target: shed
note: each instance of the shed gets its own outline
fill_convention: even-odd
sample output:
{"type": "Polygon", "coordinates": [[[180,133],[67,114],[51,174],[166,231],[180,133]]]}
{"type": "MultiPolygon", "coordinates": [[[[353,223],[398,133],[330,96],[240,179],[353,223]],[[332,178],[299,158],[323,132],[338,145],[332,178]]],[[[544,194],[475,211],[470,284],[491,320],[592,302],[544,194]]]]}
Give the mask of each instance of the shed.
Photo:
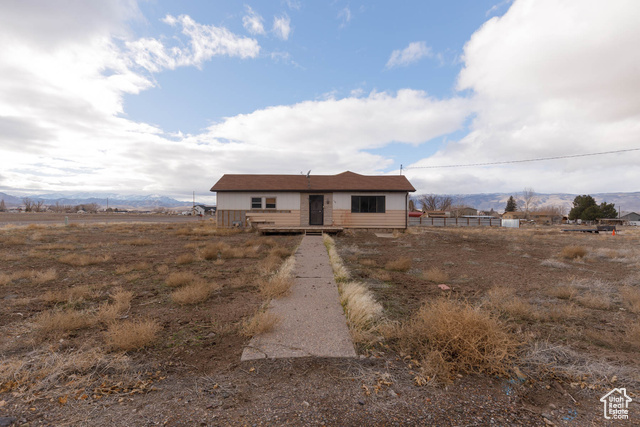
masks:
{"type": "Polygon", "coordinates": [[[226,227],[238,226],[243,227],[255,225],[281,227],[327,227],[405,229],[408,223],[408,195],[415,190],[405,176],[399,175],[362,175],[348,171],[335,175],[253,175],[225,174],[210,190],[217,193],[217,226],[226,227]]]}

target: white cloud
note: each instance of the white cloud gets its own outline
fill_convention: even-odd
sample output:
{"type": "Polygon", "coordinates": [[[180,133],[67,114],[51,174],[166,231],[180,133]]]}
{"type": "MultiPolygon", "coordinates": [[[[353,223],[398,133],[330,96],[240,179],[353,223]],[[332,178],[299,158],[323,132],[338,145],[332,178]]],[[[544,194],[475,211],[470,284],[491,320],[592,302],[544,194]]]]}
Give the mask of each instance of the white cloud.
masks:
{"type": "Polygon", "coordinates": [[[291,31],[290,22],[290,18],[285,14],[279,17],[274,17],[273,27],[272,31],[276,34],[276,36],[283,40],[288,40],[291,31]]]}
{"type": "Polygon", "coordinates": [[[300,1],[296,0],[285,0],[285,2],[289,8],[289,9],[294,10],[299,10],[301,9],[301,5],[300,1]]]}
{"type": "Polygon", "coordinates": [[[175,17],[168,14],[162,21],[171,26],[180,25],[182,29],[181,33],[188,37],[189,48],[173,47],[167,47],[162,41],[152,38],[145,38],[127,42],[126,46],[130,50],[133,61],[138,65],[152,72],[157,72],[163,69],[174,69],[180,66],[192,66],[201,67],[203,63],[215,56],[237,56],[241,58],[256,58],[261,48],[255,39],[238,36],[226,29],[210,25],[203,25],[196,22],[190,17],[186,15],[175,17]]]}
{"type": "Polygon", "coordinates": [[[340,27],[342,28],[346,26],[350,21],[352,16],[350,8],[348,6],[344,8],[338,13],[337,18],[341,20],[341,23],[340,27]]]}
{"type": "Polygon", "coordinates": [[[404,50],[394,50],[391,55],[386,65],[386,68],[390,68],[407,66],[423,58],[432,56],[431,48],[427,46],[423,40],[419,42],[412,42],[404,50]]]}
{"type": "MultiPolygon", "coordinates": [[[[552,0],[521,0],[515,2],[503,17],[490,19],[471,38],[464,48],[464,67],[459,75],[458,89],[472,91],[472,104],[476,114],[469,134],[431,157],[416,163],[422,165],[473,163],[597,152],[639,147],[640,137],[640,73],[640,51],[637,47],[640,31],[636,18],[640,12],[640,3],[633,1],[614,1],[603,5],[600,1],[560,2],[552,0]]],[[[463,168],[452,170],[413,170],[411,175],[436,191],[458,192],[497,191],[513,191],[529,186],[539,191],[592,192],[619,191],[637,191],[639,153],[628,153],[487,168],[463,168]],[[457,179],[450,180],[453,171],[457,179]]]]}
{"type": "Polygon", "coordinates": [[[252,34],[258,34],[265,35],[265,30],[263,24],[263,18],[253,10],[250,6],[246,5],[247,15],[243,16],[243,20],[242,18],[244,28],[252,34]]]}

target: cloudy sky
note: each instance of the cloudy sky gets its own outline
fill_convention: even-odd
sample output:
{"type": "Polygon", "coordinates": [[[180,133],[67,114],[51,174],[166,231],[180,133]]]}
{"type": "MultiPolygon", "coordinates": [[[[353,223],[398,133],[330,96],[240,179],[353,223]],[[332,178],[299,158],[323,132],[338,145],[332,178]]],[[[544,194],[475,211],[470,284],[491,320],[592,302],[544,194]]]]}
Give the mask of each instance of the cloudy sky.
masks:
{"type": "Polygon", "coordinates": [[[405,1],[331,1],[277,0],[272,2],[129,0],[2,0],[0,8],[0,191],[16,194],[64,192],[103,192],[127,194],[159,194],[188,199],[194,190],[202,201],[210,188],[223,173],[333,174],[348,170],[364,174],[398,174],[400,167],[420,192],[447,193],[516,192],[530,186],[538,192],[586,193],[640,191],[640,151],[537,162],[450,168],[436,166],[498,162],[640,148],[640,1],[628,0],[405,1]]]}

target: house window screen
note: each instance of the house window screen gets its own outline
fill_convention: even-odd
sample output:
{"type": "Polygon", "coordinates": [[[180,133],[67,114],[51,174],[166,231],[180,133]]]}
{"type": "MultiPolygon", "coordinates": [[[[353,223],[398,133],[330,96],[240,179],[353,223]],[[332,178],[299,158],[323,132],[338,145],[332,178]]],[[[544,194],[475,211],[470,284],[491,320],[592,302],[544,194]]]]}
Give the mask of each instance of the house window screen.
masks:
{"type": "Polygon", "coordinates": [[[352,207],[351,212],[354,213],[385,213],[385,196],[351,196],[351,203],[352,207]]]}
{"type": "Polygon", "coordinates": [[[254,209],[262,209],[262,198],[258,197],[252,197],[251,200],[251,208],[254,209]]]}
{"type": "Polygon", "coordinates": [[[267,197],[265,201],[266,201],[266,209],[276,209],[276,200],[275,196],[274,198],[267,197]]]}

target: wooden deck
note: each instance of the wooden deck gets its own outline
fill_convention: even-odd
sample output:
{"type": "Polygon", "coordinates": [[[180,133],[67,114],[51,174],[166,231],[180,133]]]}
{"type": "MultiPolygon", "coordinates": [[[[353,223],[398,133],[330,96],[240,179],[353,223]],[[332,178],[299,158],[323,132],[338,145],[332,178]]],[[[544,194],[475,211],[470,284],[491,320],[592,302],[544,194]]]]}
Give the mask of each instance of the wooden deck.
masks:
{"type": "Polygon", "coordinates": [[[306,234],[322,234],[320,233],[334,234],[343,231],[343,227],[335,226],[280,226],[261,224],[255,227],[263,234],[275,233],[306,234]]]}

